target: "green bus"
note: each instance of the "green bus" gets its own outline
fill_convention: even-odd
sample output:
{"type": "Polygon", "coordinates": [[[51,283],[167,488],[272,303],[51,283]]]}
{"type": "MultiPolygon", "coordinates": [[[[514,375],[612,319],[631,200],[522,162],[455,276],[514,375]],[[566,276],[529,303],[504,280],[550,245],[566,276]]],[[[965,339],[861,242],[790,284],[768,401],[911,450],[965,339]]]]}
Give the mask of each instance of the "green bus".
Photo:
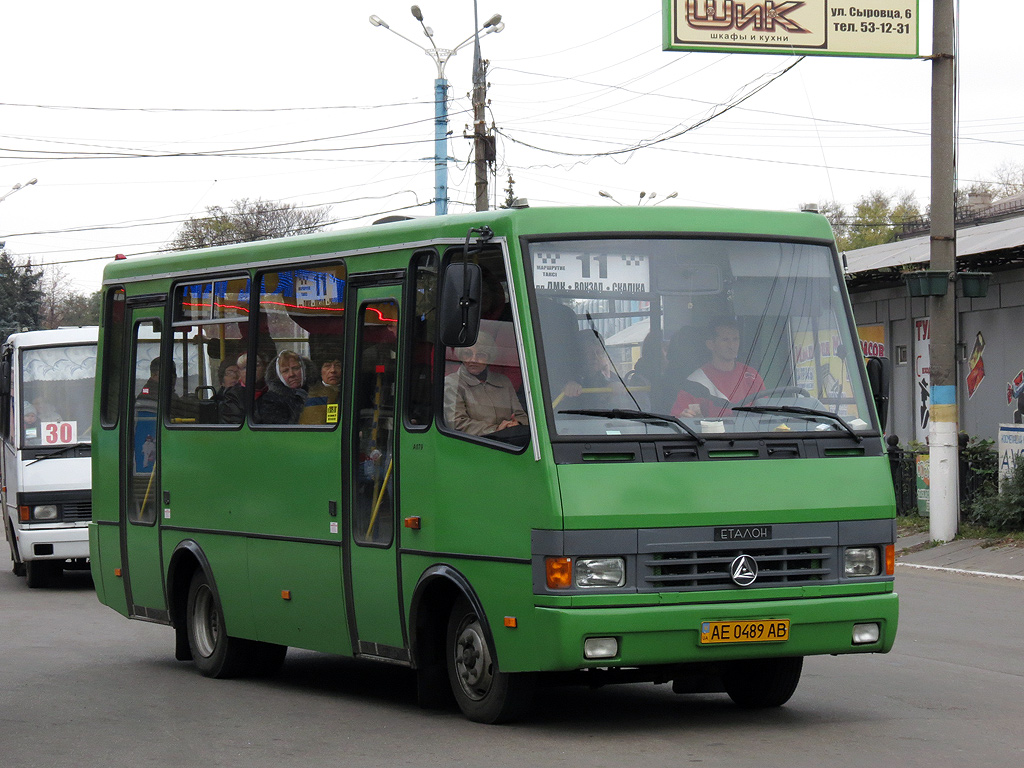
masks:
{"type": "Polygon", "coordinates": [[[778,707],[793,695],[807,655],[888,652],[896,635],[899,599],[894,591],[895,498],[882,438],[889,368],[862,357],[830,225],[817,214],[659,207],[515,209],[382,223],[352,230],[113,261],[106,266],[93,439],[93,521],[90,528],[91,565],[99,600],[124,616],[173,626],[176,656],[214,678],[279,671],[289,646],[400,665],[415,670],[421,706],[458,706],[470,720],[501,723],[524,715],[538,683],[670,682],[675,693],[725,692],[741,707],[778,707]]]}

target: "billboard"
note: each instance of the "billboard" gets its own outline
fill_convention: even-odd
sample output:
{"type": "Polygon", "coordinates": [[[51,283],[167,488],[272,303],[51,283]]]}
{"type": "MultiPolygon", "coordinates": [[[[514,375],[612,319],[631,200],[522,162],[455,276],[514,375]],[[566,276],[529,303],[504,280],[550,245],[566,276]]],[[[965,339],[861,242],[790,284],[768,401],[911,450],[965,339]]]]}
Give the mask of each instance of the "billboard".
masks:
{"type": "Polygon", "coordinates": [[[765,53],[873,57],[915,58],[919,51],[919,0],[663,0],[663,49],[669,51],[707,51],[733,53],[765,53]]]}

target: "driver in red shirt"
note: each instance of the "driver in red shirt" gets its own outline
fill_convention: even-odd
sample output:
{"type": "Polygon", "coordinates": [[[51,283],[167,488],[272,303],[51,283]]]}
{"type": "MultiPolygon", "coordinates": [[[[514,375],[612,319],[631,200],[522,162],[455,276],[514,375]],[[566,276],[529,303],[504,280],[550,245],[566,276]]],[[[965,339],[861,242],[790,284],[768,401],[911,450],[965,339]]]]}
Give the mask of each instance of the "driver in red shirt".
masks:
{"type": "Polygon", "coordinates": [[[755,369],[738,361],[740,338],[738,326],[731,319],[718,319],[710,325],[705,344],[711,354],[711,361],[687,376],[687,388],[680,391],[670,413],[675,416],[692,417],[706,416],[719,417],[728,413],[731,406],[765,389],[764,381],[755,369]]]}

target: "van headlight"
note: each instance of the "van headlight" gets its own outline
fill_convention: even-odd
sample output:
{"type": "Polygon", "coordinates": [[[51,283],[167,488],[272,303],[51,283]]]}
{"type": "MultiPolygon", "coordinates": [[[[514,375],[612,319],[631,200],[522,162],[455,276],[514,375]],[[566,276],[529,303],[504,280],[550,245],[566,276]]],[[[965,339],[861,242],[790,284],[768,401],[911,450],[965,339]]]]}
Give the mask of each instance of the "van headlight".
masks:
{"type": "Polygon", "coordinates": [[[33,519],[39,521],[52,521],[58,519],[58,509],[56,505],[38,505],[33,507],[32,514],[33,519]]]}
{"type": "Polygon", "coordinates": [[[844,574],[848,577],[865,577],[876,576],[880,574],[880,555],[877,547],[852,547],[844,550],[844,574]]]}
{"type": "Polygon", "coordinates": [[[625,584],[625,563],[623,558],[617,557],[603,557],[601,558],[578,558],[575,562],[575,585],[580,588],[607,588],[620,587],[625,584]]]}

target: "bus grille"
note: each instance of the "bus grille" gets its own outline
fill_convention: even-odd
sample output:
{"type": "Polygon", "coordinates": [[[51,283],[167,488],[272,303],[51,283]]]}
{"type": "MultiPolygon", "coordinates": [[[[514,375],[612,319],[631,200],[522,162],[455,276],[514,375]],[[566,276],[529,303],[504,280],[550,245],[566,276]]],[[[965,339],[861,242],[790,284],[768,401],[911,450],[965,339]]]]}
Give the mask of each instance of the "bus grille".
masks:
{"type": "Polygon", "coordinates": [[[746,553],[754,558],[758,567],[757,580],[749,588],[782,586],[807,583],[834,583],[839,579],[834,567],[838,549],[827,546],[761,547],[756,545],[738,549],[696,549],[640,555],[641,590],[674,591],[688,591],[718,589],[740,589],[731,579],[731,565],[736,557],[746,553]]]}
{"type": "Polygon", "coordinates": [[[92,509],[91,500],[83,500],[81,501],[75,501],[65,502],[61,504],[62,514],[62,518],[64,522],[90,522],[92,518],[92,509]]]}

